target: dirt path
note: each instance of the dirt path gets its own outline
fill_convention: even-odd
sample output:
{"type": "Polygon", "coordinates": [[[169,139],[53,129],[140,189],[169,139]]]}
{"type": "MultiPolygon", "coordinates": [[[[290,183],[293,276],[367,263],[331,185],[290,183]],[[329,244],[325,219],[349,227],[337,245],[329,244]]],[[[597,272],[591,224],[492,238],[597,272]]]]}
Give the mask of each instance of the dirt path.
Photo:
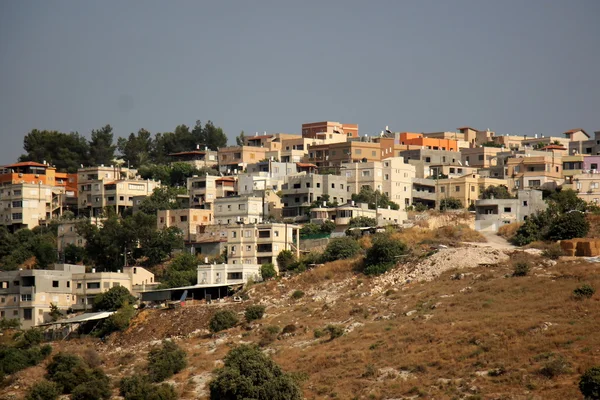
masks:
{"type": "Polygon", "coordinates": [[[484,243],[477,243],[469,242],[468,244],[480,247],[488,247],[500,250],[506,250],[515,249],[516,247],[508,242],[503,238],[497,235],[493,232],[479,231],[488,241],[484,243]]]}

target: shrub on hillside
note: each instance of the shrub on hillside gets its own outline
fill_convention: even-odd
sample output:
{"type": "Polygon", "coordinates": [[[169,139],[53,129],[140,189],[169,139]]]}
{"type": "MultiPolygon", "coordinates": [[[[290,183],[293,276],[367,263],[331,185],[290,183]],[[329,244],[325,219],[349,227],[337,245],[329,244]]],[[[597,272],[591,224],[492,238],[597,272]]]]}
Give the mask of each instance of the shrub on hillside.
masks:
{"type": "Polygon", "coordinates": [[[322,260],[325,262],[328,262],[337,260],[350,258],[356,256],[361,250],[360,246],[356,240],[350,237],[342,237],[333,239],[329,242],[322,256],[322,260]]]}
{"type": "Polygon", "coordinates": [[[90,380],[88,374],[87,367],[81,358],[75,355],[60,352],[54,356],[46,368],[47,370],[46,379],[56,383],[60,389],[62,393],[67,394],[71,393],[75,387],[90,380]]]}
{"type": "Polygon", "coordinates": [[[367,250],[365,260],[365,266],[363,272],[368,275],[375,275],[383,273],[392,268],[399,260],[400,256],[404,255],[407,250],[407,246],[402,242],[393,238],[389,235],[384,234],[382,235],[377,235],[373,240],[372,246],[367,250]]]}
{"type": "Polygon", "coordinates": [[[274,264],[270,263],[266,263],[268,264],[263,264],[260,268],[260,273],[263,280],[268,280],[274,278],[277,274],[274,264]]]}
{"type": "Polygon", "coordinates": [[[41,329],[35,328],[30,328],[24,332],[20,339],[19,344],[18,342],[19,347],[28,348],[38,345],[43,341],[43,334],[41,329]]]}
{"type": "Polygon", "coordinates": [[[590,298],[595,294],[595,290],[592,286],[588,284],[585,284],[581,286],[576,288],[573,292],[573,296],[577,299],[582,300],[580,299],[590,298]]]}
{"type": "Polygon", "coordinates": [[[288,250],[283,250],[278,254],[277,259],[277,263],[280,271],[285,271],[289,270],[292,265],[297,262],[296,256],[292,251],[288,250]]]}
{"type": "Polygon", "coordinates": [[[238,318],[236,313],[230,310],[218,310],[212,317],[209,324],[209,328],[211,332],[215,333],[235,326],[238,322],[238,318]]]}
{"type": "Polygon", "coordinates": [[[245,318],[247,322],[251,322],[255,320],[262,319],[266,307],[261,305],[251,305],[246,308],[245,313],[245,318]]]}
{"type": "Polygon", "coordinates": [[[330,335],[330,340],[333,340],[337,338],[342,336],[344,333],[344,331],[342,327],[337,325],[328,325],[325,329],[330,335]]]}
{"type": "Polygon", "coordinates": [[[21,325],[20,320],[17,318],[11,319],[1,318],[0,321],[0,332],[2,332],[5,330],[15,329],[19,329],[21,325]]]}
{"type": "Polygon", "coordinates": [[[99,368],[95,368],[88,371],[88,380],[85,382],[80,384],[74,388],[71,394],[71,400],[102,400],[111,398],[110,380],[106,374],[99,368]]]}
{"type": "Polygon", "coordinates": [[[122,379],[119,386],[120,390],[120,395],[124,397],[125,400],[175,400],[178,398],[173,386],[169,384],[164,383],[157,385],[152,384],[146,377],[133,376],[131,377],[122,379]]]}
{"type": "Polygon", "coordinates": [[[585,371],[582,375],[579,381],[579,388],[580,392],[584,395],[585,399],[594,400],[600,399],[600,366],[595,366],[585,371]]]}
{"type": "Polygon", "coordinates": [[[306,294],[301,290],[296,290],[292,293],[291,298],[297,300],[303,297],[306,294]]]}
{"type": "Polygon", "coordinates": [[[559,259],[560,257],[564,255],[564,253],[562,249],[558,244],[554,243],[549,245],[542,251],[542,255],[550,259],[555,260],[559,259]]]}
{"type": "Polygon", "coordinates": [[[525,276],[529,273],[530,269],[530,265],[528,263],[524,262],[519,262],[515,264],[513,272],[513,276],[518,277],[525,276]]]}
{"type": "Polygon", "coordinates": [[[45,380],[43,380],[34,384],[28,391],[25,397],[25,400],[56,400],[60,394],[60,390],[56,383],[45,380]]]}
{"type": "Polygon", "coordinates": [[[129,326],[131,320],[135,314],[135,309],[129,304],[125,303],[122,307],[115,312],[102,322],[99,328],[96,332],[95,335],[99,337],[103,337],[117,331],[122,331],[126,330],[129,326]]]}
{"type": "Polygon", "coordinates": [[[51,347],[48,345],[41,347],[21,348],[0,345],[0,374],[9,375],[24,369],[38,364],[49,355],[48,349],[49,347],[51,353],[51,347]]]}
{"type": "Polygon", "coordinates": [[[97,295],[94,299],[94,307],[93,305],[95,311],[115,311],[122,307],[127,303],[130,304],[134,304],[136,300],[130,293],[128,289],[122,286],[111,287],[107,292],[97,295]]]}
{"type": "Polygon", "coordinates": [[[223,367],[217,371],[215,379],[210,382],[210,400],[241,399],[296,400],[302,399],[302,393],[296,381],[289,375],[283,372],[279,366],[256,346],[243,345],[231,350],[225,358],[223,367]]]}
{"type": "Polygon", "coordinates": [[[151,381],[156,382],[161,382],[179,372],[187,365],[186,355],[185,351],[180,348],[173,341],[163,341],[161,346],[157,346],[151,349],[148,355],[148,375],[151,381]]]}
{"type": "Polygon", "coordinates": [[[464,207],[462,203],[459,199],[450,197],[451,198],[446,198],[441,200],[440,203],[440,210],[442,211],[446,210],[459,209],[465,208],[464,207]]]}

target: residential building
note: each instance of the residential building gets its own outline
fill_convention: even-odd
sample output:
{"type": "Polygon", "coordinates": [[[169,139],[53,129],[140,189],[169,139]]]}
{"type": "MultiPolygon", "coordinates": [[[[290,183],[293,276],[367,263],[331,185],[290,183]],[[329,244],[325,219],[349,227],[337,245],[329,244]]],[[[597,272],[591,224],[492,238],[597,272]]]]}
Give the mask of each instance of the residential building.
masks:
{"type": "Polygon", "coordinates": [[[288,176],[281,189],[283,206],[283,218],[294,218],[300,220],[308,219],[307,210],[314,201],[320,201],[325,194],[331,202],[344,203],[350,196],[347,187],[347,176],[310,174],[298,174],[296,175],[288,176]]]}
{"type": "Polygon", "coordinates": [[[500,226],[515,222],[524,222],[528,217],[546,209],[547,205],[543,198],[542,191],[536,190],[518,190],[516,199],[482,199],[476,200],[475,205],[476,217],[475,226],[476,230],[488,230],[496,232],[500,226]]]}
{"type": "Polygon", "coordinates": [[[247,165],[247,175],[254,175],[274,177],[280,178],[284,177],[288,175],[296,174],[298,171],[297,164],[299,163],[293,162],[281,162],[272,160],[268,160],[259,162],[247,165]]]}
{"type": "Polygon", "coordinates": [[[426,148],[426,149],[439,150],[458,151],[458,142],[453,139],[439,138],[435,138],[430,136],[426,137],[421,133],[417,133],[403,132],[399,134],[399,138],[400,144],[405,145],[409,145],[420,146],[426,148]]]}
{"type": "Polygon", "coordinates": [[[362,138],[359,140],[354,139],[346,142],[311,146],[309,152],[304,161],[316,164],[319,168],[326,167],[339,167],[341,163],[379,161],[390,157],[403,156],[402,151],[413,149],[420,149],[420,146],[408,145],[402,145],[395,142],[394,138],[380,137],[375,138],[362,138]]]}
{"type": "Polygon", "coordinates": [[[181,209],[159,210],[157,213],[157,227],[159,230],[164,228],[175,227],[183,232],[183,238],[185,242],[190,242],[195,234],[200,234],[201,226],[212,225],[214,222],[213,210],[209,209],[203,209],[187,208],[185,209],[181,209]]]}
{"type": "Polygon", "coordinates": [[[105,292],[114,287],[122,286],[135,295],[147,288],[151,288],[157,284],[154,280],[154,274],[142,267],[134,266],[132,267],[124,267],[123,272],[119,271],[115,272],[97,272],[93,268],[91,272],[73,272],[72,277],[73,294],[75,299],[72,308],[76,310],[87,310],[92,308],[96,296],[105,292]]]}
{"type": "Polygon", "coordinates": [[[269,148],[265,147],[249,146],[231,146],[218,149],[219,171],[224,174],[235,174],[244,172],[248,164],[253,164],[259,161],[266,159],[269,148]]]}
{"type": "Polygon", "coordinates": [[[168,154],[173,162],[183,162],[191,165],[199,169],[204,168],[217,168],[218,164],[218,151],[209,150],[206,146],[203,150],[197,149],[192,151],[188,151],[168,154]]]}
{"type": "Polygon", "coordinates": [[[237,222],[242,223],[261,223],[269,214],[269,212],[267,204],[262,197],[250,196],[234,196],[217,198],[215,201],[214,217],[215,223],[221,225],[232,224],[237,222]]]}
{"type": "Polygon", "coordinates": [[[19,319],[24,330],[52,320],[50,314],[52,303],[65,313],[75,302],[72,285],[72,272],[84,272],[85,266],[62,265],[62,270],[28,270],[6,271],[0,272],[0,318],[13,319],[19,319]]]}
{"type": "Polygon", "coordinates": [[[352,218],[365,217],[374,219],[378,226],[401,224],[407,217],[406,211],[400,210],[394,210],[390,208],[385,208],[369,209],[368,204],[364,203],[355,204],[353,201],[336,207],[318,207],[310,210],[310,222],[315,223],[322,223],[327,220],[333,221],[338,226],[348,226],[352,218]]]}
{"type": "Polygon", "coordinates": [[[509,182],[508,186],[510,190],[518,190],[527,188],[552,190],[562,183],[562,158],[554,153],[543,156],[518,157],[506,159],[506,164],[508,171],[507,177],[509,182]]]}
{"type": "MultiPolygon", "coordinates": [[[[580,154],[569,156],[562,156],[562,173],[566,183],[572,183],[572,178],[576,175],[582,174],[584,167],[584,160],[587,156],[580,154]]],[[[600,160],[600,157],[597,158],[600,160]]]]}
{"type": "Polygon", "coordinates": [[[596,169],[595,170],[587,169],[582,171],[582,173],[573,175],[571,178],[562,185],[562,189],[571,189],[577,192],[578,197],[588,202],[600,204],[600,170],[596,169]]]}
{"type": "Polygon", "coordinates": [[[392,201],[398,204],[402,209],[412,204],[412,179],[415,178],[415,166],[405,163],[403,157],[392,157],[381,161],[376,161],[361,163],[341,163],[342,174],[346,175],[347,183],[348,199],[350,199],[352,194],[358,194],[364,186],[385,194],[392,201]]]}
{"type": "Polygon", "coordinates": [[[246,136],[244,139],[244,146],[264,148],[268,149],[270,151],[278,151],[282,150],[282,142],[287,140],[300,139],[303,137],[300,135],[294,134],[280,133],[268,134],[265,132],[262,136],[257,133],[253,136],[246,136]]]}
{"type": "Polygon", "coordinates": [[[503,152],[503,148],[483,146],[478,147],[468,148],[464,148],[460,150],[462,162],[465,166],[480,168],[488,168],[497,165],[497,154],[503,152]]]}
{"type": "Polygon", "coordinates": [[[358,126],[357,124],[345,124],[337,122],[327,121],[322,122],[302,123],[302,137],[308,138],[325,139],[332,139],[336,134],[348,137],[355,138],[359,137],[358,126]]]}
{"type": "Polygon", "coordinates": [[[211,285],[230,285],[243,284],[251,280],[255,282],[262,280],[260,269],[261,265],[257,264],[213,264],[208,264],[198,265],[197,270],[198,286],[211,285]]]}
{"type": "Polygon", "coordinates": [[[205,209],[213,209],[214,201],[219,197],[227,197],[237,195],[236,178],[229,176],[224,177],[216,176],[207,175],[195,176],[187,179],[187,187],[190,198],[191,207],[205,209]]]}
{"type": "Polygon", "coordinates": [[[78,171],[78,185],[79,189],[78,204],[80,212],[90,217],[102,215],[105,207],[113,207],[118,214],[135,205],[134,200],[134,196],[148,196],[152,194],[155,188],[160,187],[160,182],[149,180],[144,180],[139,177],[136,170],[118,166],[103,166],[80,168],[78,171]]]}
{"type": "Polygon", "coordinates": [[[237,265],[243,264],[256,265],[260,265],[271,263],[278,269],[277,258],[280,251],[287,250],[292,251],[298,255],[299,248],[298,247],[300,226],[291,224],[275,223],[269,223],[267,224],[236,224],[227,226],[227,256],[228,264],[237,265]]]}
{"type": "MultiPolygon", "coordinates": [[[[66,246],[70,245],[74,245],[78,247],[85,247],[86,241],[84,237],[78,234],[76,227],[78,220],[62,220],[57,223],[57,248],[58,252],[62,254],[66,246]]],[[[93,223],[96,221],[92,220],[89,222],[93,223]]]]}
{"type": "Polygon", "coordinates": [[[207,257],[218,257],[225,251],[227,239],[227,233],[221,225],[200,225],[196,234],[190,234],[190,242],[185,242],[185,248],[190,251],[191,254],[201,255],[207,257]]]}
{"type": "Polygon", "coordinates": [[[438,208],[441,201],[447,198],[455,198],[461,201],[464,207],[468,207],[475,202],[486,188],[493,185],[497,186],[501,185],[508,186],[508,181],[504,179],[500,179],[481,176],[478,174],[467,174],[458,178],[438,179],[425,179],[415,178],[413,181],[413,203],[421,203],[433,208],[438,208]]]}
{"type": "Polygon", "coordinates": [[[569,138],[570,140],[568,147],[569,149],[569,154],[574,155],[574,154],[593,155],[600,155],[600,131],[594,132],[594,137],[592,138],[582,129],[574,129],[569,131],[565,132],[565,137],[569,138]]]}
{"type": "Polygon", "coordinates": [[[538,135],[536,134],[532,137],[524,136],[524,139],[522,141],[522,145],[523,147],[527,146],[528,148],[535,149],[540,149],[546,146],[551,145],[558,145],[568,150],[571,140],[571,136],[563,137],[548,136],[544,135],[538,135]]]}

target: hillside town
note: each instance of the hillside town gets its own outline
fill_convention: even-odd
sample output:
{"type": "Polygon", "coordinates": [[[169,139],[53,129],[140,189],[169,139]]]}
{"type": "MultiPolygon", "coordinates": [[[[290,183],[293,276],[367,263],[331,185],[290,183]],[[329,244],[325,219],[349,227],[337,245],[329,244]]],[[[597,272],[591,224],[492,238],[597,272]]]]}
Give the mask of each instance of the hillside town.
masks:
{"type": "Polygon", "coordinates": [[[504,225],[521,223],[547,208],[546,196],[559,190],[573,190],[584,203],[597,204],[600,199],[600,131],[591,134],[582,129],[571,129],[559,135],[502,135],[465,126],[452,131],[421,133],[395,132],[386,126],[378,135],[361,134],[357,124],[326,121],[301,124],[300,134],[274,133],[240,134],[237,145],[211,148],[198,142],[194,148],[168,154],[165,165],[187,165],[186,172],[176,184],[144,177],[119,154],[106,165],[81,165],[73,172],[56,169],[57,160],[34,160],[5,164],[0,170],[0,223],[11,234],[52,225],[57,229],[55,249],[46,267],[17,265],[0,273],[0,318],[18,319],[24,328],[49,323],[53,305],[64,311],[92,308],[94,296],[116,286],[124,286],[145,301],[167,301],[179,298],[185,288],[196,299],[224,297],[234,286],[262,279],[261,266],[272,265],[276,274],[285,272],[278,260],[281,252],[291,253],[296,260],[309,251],[302,244],[315,238],[331,238],[392,227],[399,228],[413,226],[415,212],[464,210],[474,214],[476,231],[496,232],[504,225]],[[153,246],[136,239],[109,254],[108,247],[101,249],[110,260],[103,263],[89,258],[87,268],[72,254],[86,247],[91,236],[80,227],[83,220],[92,229],[101,229],[108,219],[134,215],[166,187],[174,190],[163,203],[151,209],[155,232],[174,232],[183,242],[182,248],[169,248],[154,264],[164,262],[178,252],[193,255],[198,262],[197,274],[185,285],[160,285],[145,263],[134,254],[136,249],[153,246]]]}

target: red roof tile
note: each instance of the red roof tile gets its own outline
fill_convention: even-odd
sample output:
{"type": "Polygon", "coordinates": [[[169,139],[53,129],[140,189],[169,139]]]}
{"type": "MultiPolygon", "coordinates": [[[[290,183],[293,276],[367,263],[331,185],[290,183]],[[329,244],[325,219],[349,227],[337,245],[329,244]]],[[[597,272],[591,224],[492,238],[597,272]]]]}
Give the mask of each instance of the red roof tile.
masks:
{"type": "Polygon", "coordinates": [[[4,168],[24,167],[28,166],[43,167],[48,167],[48,165],[43,164],[35,162],[29,161],[25,162],[20,162],[13,164],[4,166],[4,168]]]}

